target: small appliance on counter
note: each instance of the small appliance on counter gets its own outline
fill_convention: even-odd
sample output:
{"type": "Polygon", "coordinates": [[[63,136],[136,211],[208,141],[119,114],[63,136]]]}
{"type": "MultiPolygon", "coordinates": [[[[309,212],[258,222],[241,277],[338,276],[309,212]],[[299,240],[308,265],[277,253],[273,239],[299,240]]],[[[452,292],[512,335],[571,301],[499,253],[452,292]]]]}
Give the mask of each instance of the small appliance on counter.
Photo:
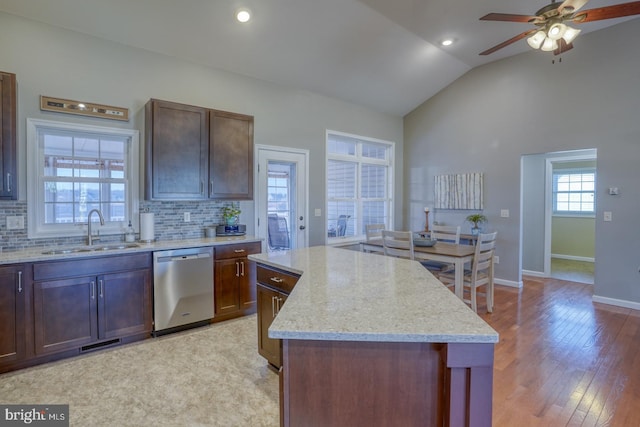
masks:
{"type": "Polygon", "coordinates": [[[242,224],[230,225],[223,224],[216,227],[216,236],[244,236],[246,233],[246,225],[242,224]]]}

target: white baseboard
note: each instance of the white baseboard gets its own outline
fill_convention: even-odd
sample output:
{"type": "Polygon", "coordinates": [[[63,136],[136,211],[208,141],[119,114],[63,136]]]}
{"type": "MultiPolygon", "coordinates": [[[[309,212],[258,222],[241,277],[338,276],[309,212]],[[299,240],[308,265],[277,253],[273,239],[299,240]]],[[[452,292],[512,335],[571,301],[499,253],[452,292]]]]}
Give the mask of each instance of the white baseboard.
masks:
{"type": "Polygon", "coordinates": [[[590,262],[594,263],[595,262],[595,258],[589,257],[584,257],[568,255],[558,254],[551,254],[551,258],[562,259],[578,261],[590,262]]]}
{"type": "Polygon", "coordinates": [[[494,283],[499,285],[512,287],[517,288],[521,288],[523,287],[523,283],[521,280],[520,282],[507,280],[504,279],[494,278],[494,283]]]}
{"type": "Polygon", "coordinates": [[[594,295],[592,298],[593,302],[601,303],[615,306],[632,309],[636,310],[640,310],[640,303],[630,301],[611,298],[594,295]]]}
{"type": "Polygon", "coordinates": [[[544,272],[527,270],[522,270],[522,274],[525,275],[535,277],[547,277],[544,272]]]}

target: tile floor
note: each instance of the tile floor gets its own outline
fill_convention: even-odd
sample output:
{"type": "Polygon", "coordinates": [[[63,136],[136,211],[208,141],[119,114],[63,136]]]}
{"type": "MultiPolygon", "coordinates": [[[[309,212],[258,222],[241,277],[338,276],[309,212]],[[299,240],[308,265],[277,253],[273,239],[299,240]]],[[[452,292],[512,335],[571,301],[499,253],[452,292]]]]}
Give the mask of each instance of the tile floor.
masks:
{"type": "Polygon", "coordinates": [[[226,426],[279,426],[278,375],[268,368],[265,360],[257,354],[257,318],[253,315],[247,317],[165,336],[57,362],[0,375],[0,400],[4,404],[70,404],[70,426],[226,426]]]}

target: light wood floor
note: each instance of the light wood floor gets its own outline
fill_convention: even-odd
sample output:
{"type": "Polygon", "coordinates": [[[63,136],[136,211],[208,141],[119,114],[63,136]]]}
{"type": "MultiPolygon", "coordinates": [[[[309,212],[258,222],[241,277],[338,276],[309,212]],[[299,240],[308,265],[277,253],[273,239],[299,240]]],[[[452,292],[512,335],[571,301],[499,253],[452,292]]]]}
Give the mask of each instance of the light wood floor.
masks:
{"type": "Polygon", "coordinates": [[[495,427],[529,426],[589,426],[640,427],[640,312],[592,302],[592,285],[553,279],[525,278],[523,290],[496,286],[494,314],[485,313],[484,298],[480,297],[478,312],[501,335],[495,354],[493,414],[495,427]]]}

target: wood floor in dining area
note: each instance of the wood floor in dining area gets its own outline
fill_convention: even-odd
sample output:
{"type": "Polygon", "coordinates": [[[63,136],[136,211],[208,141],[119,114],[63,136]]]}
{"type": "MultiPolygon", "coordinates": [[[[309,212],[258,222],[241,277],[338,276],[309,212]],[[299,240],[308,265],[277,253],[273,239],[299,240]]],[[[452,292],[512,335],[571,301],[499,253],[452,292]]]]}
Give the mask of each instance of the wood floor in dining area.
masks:
{"type": "Polygon", "coordinates": [[[524,289],[496,286],[494,312],[485,314],[484,298],[480,298],[478,312],[500,335],[500,342],[496,345],[494,375],[493,427],[529,426],[589,426],[640,427],[640,311],[616,307],[592,302],[592,285],[554,279],[524,278],[524,289]]]}

